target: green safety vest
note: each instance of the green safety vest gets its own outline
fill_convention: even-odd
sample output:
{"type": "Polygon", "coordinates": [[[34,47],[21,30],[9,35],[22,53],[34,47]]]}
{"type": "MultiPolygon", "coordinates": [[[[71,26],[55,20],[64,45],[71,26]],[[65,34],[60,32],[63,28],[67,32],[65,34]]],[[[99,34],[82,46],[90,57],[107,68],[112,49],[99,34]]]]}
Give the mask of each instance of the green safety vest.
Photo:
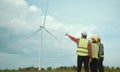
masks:
{"type": "Polygon", "coordinates": [[[88,56],[88,40],[86,39],[79,39],[77,46],[76,54],[80,56],[88,56]]]}
{"type": "Polygon", "coordinates": [[[92,43],[92,58],[97,58],[98,59],[99,46],[97,43],[92,43]]]}

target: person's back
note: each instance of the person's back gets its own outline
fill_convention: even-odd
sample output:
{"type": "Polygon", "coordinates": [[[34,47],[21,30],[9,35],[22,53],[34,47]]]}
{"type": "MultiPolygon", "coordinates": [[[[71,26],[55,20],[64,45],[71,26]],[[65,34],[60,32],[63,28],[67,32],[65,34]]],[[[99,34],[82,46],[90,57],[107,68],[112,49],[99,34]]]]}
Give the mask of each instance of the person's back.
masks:
{"type": "Polygon", "coordinates": [[[88,51],[89,51],[88,48],[89,43],[88,40],[83,38],[84,39],[80,38],[82,39],[79,39],[79,41],[76,54],[77,54],[77,64],[78,68],[77,66],[77,72],[81,72],[82,64],[83,62],[84,64],[84,66],[85,72],[89,72],[89,66],[88,65],[89,61],[89,57],[88,54],[89,56],[88,51]]]}
{"type": "Polygon", "coordinates": [[[99,47],[99,50],[98,57],[101,58],[103,57],[104,59],[104,45],[100,42],[98,43],[99,47]]]}
{"type": "Polygon", "coordinates": [[[104,47],[102,43],[101,42],[101,38],[99,38],[99,44],[98,42],[99,47],[98,60],[98,68],[99,72],[104,72],[104,68],[103,64],[104,58],[104,47]]]}
{"type": "Polygon", "coordinates": [[[88,53],[92,53],[90,52],[91,50],[91,46],[86,38],[87,38],[87,34],[88,33],[85,32],[81,33],[81,38],[77,38],[73,37],[68,34],[65,35],[67,36],[77,44],[77,48],[76,52],[77,56],[77,72],[81,72],[82,64],[83,62],[84,64],[84,66],[85,72],[89,72],[89,68],[88,64],[89,60],[89,55],[90,57],[92,56],[88,53]]]}
{"type": "Polygon", "coordinates": [[[79,39],[77,46],[77,50],[76,54],[80,56],[88,56],[88,40],[86,39],[79,39]]]}
{"type": "Polygon", "coordinates": [[[98,59],[98,56],[99,46],[97,42],[98,42],[98,38],[95,36],[93,36],[92,39],[92,60],[90,64],[90,66],[91,72],[97,72],[98,59]]]}

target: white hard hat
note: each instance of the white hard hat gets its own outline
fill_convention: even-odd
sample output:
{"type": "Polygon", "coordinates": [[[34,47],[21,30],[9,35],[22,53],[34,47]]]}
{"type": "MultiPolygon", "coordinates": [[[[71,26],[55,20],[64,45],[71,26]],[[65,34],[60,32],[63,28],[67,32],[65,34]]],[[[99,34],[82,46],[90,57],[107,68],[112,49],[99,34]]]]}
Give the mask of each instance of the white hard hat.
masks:
{"type": "Polygon", "coordinates": [[[87,36],[87,32],[83,31],[85,32],[80,33],[83,35],[87,36]]]}

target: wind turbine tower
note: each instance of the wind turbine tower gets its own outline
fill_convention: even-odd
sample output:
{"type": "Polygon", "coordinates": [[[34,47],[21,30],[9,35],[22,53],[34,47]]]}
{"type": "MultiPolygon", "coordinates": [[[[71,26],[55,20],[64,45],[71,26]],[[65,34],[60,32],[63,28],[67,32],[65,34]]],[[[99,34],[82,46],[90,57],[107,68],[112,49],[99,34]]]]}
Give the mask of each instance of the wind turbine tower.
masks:
{"type": "Polygon", "coordinates": [[[50,31],[45,28],[46,19],[47,17],[48,5],[48,0],[47,1],[47,7],[45,13],[44,21],[42,25],[40,27],[36,32],[37,32],[41,31],[40,36],[40,48],[39,57],[40,55],[39,60],[39,72],[41,69],[41,62],[42,54],[43,42],[43,32],[45,31],[55,39],[60,43],[62,42],[54,36],[50,31]]]}

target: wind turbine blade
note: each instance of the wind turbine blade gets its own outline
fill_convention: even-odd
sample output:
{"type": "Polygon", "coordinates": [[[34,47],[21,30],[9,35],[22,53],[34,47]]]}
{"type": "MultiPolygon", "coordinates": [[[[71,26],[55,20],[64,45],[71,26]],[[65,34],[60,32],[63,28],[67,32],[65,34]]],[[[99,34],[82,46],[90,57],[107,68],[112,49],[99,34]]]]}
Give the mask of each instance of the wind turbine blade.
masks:
{"type": "Polygon", "coordinates": [[[45,14],[44,22],[43,23],[43,27],[44,27],[46,22],[46,18],[48,10],[48,0],[47,1],[47,6],[45,14]]]}
{"type": "Polygon", "coordinates": [[[41,30],[40,27],[39,29],[30,35],[29,38],[31,37],[41,30]]]}
{"type": "Polygon", "coordinates": [[[63,43],[58,39],[50,32],[45,28],[43,29],[48,33],[60,43],[63,43]]]}
{"type": "Polygon", "coordinates": [[[39,32],[41,29],[39,28],[35,33],[39,32]]]}

